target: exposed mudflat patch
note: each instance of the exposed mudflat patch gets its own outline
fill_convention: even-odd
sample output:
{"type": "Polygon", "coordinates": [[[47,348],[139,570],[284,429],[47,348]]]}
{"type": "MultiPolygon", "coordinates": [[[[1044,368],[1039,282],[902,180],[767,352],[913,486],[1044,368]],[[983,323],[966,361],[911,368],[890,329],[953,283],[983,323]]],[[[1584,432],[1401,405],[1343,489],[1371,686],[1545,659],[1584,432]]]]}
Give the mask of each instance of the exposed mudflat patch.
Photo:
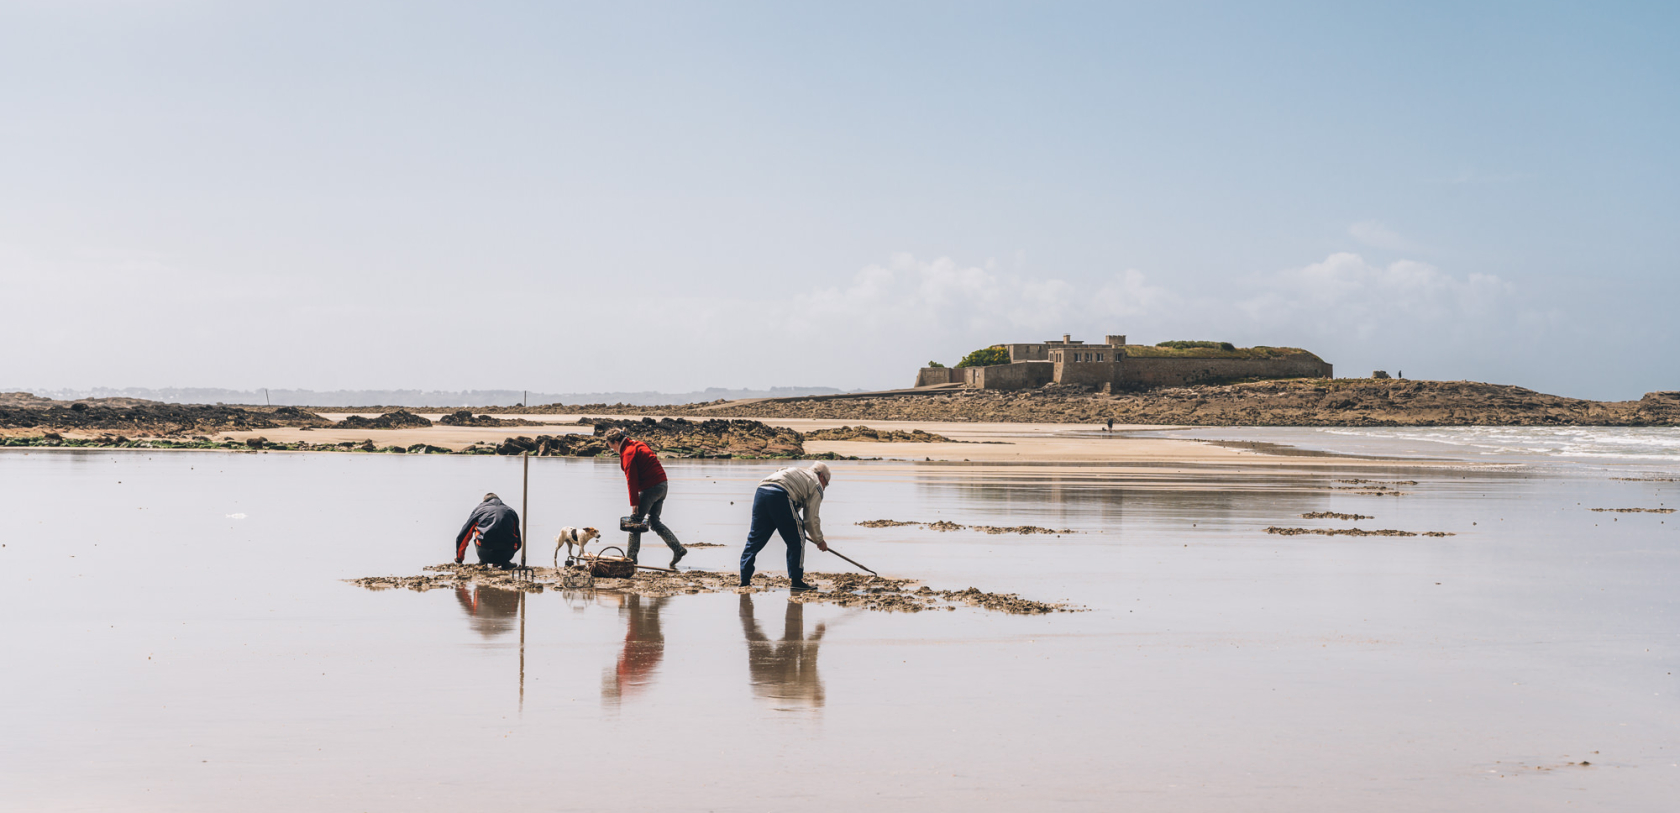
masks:
{"type": "Polygon", "coordinates": [[[1666,508],[1592,508],[1591,511],[1598,512],[1625,513],[1647,513],[1664,514],[1675,513],[1676,509],[1666,508]]]}
{"type": "Polygon", "coordinates": [[[1435,537],[1446,537],[1456,535],[1450,532],[1430,531],[1421,533],[1390,529],[1374,530],[1364,530],[1356,527],[1343,529],[1280,527],[1273,526],[1265,529],[1266,533],[1286,536],[1301,535],[1344,536],[1366,537],[1371,536],[1400,537],[1414,537],[1418,536],[1435,537]]]}
{"type": "Polygon", "coordinates": [[[1355,521],[1374,518],[1374,516],[1366,515],[1332,512],[1328,511],[1320,511],[1301,514],[1301,518],[1310,519],[1335,519],[1347,521],[1355,521]]]}
{"type": "MultiPolygon", "coordinates": [[[[482,565],[452,563],[425,567],[426,575],[366,577],[346,581],[371,590],[404,589],[423,591],[473,585],[537,593],[553,590],[585,590],[606,591],[650,597],[723,592],[763,592],[789,589],[791,585],[786,576],[759,574],[749,588],[738,587],[738,573],[689,570],[674,573],[639,571],[630,579],[594,578],[592,588],[567,587],[564,573],[554,568],[534,567],[528,570],[504,569],[482,565]]],[[[918,612],[930,610],[953,610],[962,605],[1011,614],[1040,614],[1084,611],[1083,607],[1025,599],[1015,594],[990,593],[971,587],[961,590],[936,590],[913,581],[848,573],[806,573],[807,581],[819,587],[816,591],[790,594],[790,600],[801,603],[825,603],[886,612],[918,612]]]]}
{"type": "Polygon", "coordinates": [[[879,519],[858,522],[854,525],[871,528],[880,528],[914,526],[919,525],[931,530],[942,531],[951,531],[972,530],[990,534],[1019,534],[1023,535],[1042,534],[1058,535],[1079,533],[1071,529],[1054,529],[1028,525],[1014,526],[964,525],[948,521],[925,522],[879,519]]]}

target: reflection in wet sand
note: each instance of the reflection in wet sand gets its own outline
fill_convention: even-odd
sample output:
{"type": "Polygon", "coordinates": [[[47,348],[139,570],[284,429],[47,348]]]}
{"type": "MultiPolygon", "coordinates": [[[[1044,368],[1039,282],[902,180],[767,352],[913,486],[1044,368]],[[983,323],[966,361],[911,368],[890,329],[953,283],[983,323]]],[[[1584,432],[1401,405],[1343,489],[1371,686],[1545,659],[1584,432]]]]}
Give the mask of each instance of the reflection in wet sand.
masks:
{"type": "Polygon", "coordinates": [[[625,698],[639,692],[651,683],[664,654],[664,640],[660,626],[660,612],[668,601],[667,597],[644,598],[638,595],[621,595],[620,615],[627,619],[625,641],[614,671],[604,675],[602,688],[603,702],[614,706],[625,698]]]}
{"type": "Polygon", "coordinates": [[[808,640],[804,633],[803,604],[791,601],[786,602],[783,633],[780,641],[770,641],[755,621],[752,594],[742,594],[740,598],[740,618],[747,643],[749,671],[754,695],[760,698],[818,708],[823,706],[825,697],[822,683],[817,672],[817,659],[819,643],[825,631],[825,625],[819,622],[808,640]]]}
{"type": "Polygon", "coordinates": [[[495,588],[476,586],[472,588],[461,586],[455,589],[456,598],[468,616],[471,627],[484,638],[492,638],[512,631],[519,608],[520,592],[495,588]]]}

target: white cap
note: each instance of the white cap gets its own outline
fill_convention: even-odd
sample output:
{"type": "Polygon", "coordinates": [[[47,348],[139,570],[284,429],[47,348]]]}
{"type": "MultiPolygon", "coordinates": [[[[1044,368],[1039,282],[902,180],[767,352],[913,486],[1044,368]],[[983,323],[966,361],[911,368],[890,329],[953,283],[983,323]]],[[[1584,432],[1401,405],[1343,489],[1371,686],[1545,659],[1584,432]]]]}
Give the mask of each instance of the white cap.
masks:
{"type": "Polygon", "coordinates": [[[825,481],[831,479],[831,475],[829,467],[823,462],[819,461],[814,463],[810,466],[810,470],[817,474],[825,481]]]}

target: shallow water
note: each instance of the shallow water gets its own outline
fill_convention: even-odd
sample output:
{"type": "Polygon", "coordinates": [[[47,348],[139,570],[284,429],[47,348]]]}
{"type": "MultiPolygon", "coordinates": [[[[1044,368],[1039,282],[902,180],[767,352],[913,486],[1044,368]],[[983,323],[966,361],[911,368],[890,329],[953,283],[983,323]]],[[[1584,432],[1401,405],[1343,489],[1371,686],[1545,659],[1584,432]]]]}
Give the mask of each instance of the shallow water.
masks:
{"type": "MultiPolygon", "coordinates": [[[[0,505],[12,528],[0,549],[5,669],[0,674],[0,809],[448,810],[484,807],[714,809],[1017,809],[1027,806],[1157,810],[1667,809],[1680,788],[1679,515],[1591,513],[1590,507],[1676,507],[1680,482],[1611,480],[1662,470],[1572,466],[1239,473],[1179,466],[1121,476],[1096,465],[1050,476],[1029,467],[839,462],[825,514],[836,547],[885,574],[1087,605],[1090,612],[1021,618],[972,610],[891,615],[788,602],[780,593],[633,598],[604,594],[366,591],[340,579],[415,572],[449,557],[451,536],[485,489],[519,503],[519,461],[508,458],[37,451],[0,453],[0,505]],[[1025,537],[851,525],[875,518],[1074,528],[1076,535],[1025,537]],[[1455,532],[1448,538],[1273,537],[1265,526],[1347,527],[1455,532]],[[1334,490],[1350,477],[1417,481],[1396,498],[1334,490]],[[1376,515],[1358,523],[1298,518],[1322,509],[1376,515]]],[[[685,540],[728,543],[693,552],[684,566],[732,569],[753,485],[773,464],[675,462],[667,520],[685,540]]],[[[626,503],[621,475],[611,463],[547,458],[531,462],[533,539],[550,539],[563,524],[610,528],[626,503]]],[[[760,558],[761,571],[780,570],[779,542],[760,558]]],[[[648,538],[643,558],[662,564],[658,540],[648,538]]]]}
{"type": "Polygon", "coordinates": [[[1680,427],[1607,427],[1585,426],[1535,427],[1503,426],[1466,426],[1458,427],[1226,427],[1167,431],[1160,434],[1170,437],[1274,442],[1304,449],[1405,458],[1440,458],[1478,462],[1534,463],[1554,460],[1588,464],[1669,467],[1680,463],[1680,427]]]}

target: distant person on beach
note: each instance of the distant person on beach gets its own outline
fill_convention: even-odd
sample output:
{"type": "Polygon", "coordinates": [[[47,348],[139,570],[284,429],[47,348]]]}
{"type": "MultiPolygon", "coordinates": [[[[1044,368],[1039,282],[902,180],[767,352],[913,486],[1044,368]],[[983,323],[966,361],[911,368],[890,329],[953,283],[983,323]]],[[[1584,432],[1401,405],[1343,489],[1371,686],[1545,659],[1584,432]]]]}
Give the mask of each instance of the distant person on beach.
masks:
{"type": "Polygon", "coordinates": [[[818,462],[807,468],[783,468],[761,481],[753,501],[751,525],[741,561],[741,587],[750,586],[758,553],[764,548],[773,532],[779,533],[787,547],[786,560],[793,591],[799,592],[816,589],[804,581],[804,538],[808,536],[823,552],[828,550],[820,525],[820,506],[831,475],[826,463],[818,462]]]}
{"type": "MultiPolygon", "coordinates": [[[[674,553],[669,567],[675,568],[687,551],[672,531],[662,522],[661,515],[664,502],[668,495],[668,478],[657,456],[649,446],[630,437],[624,430],[615,427],[607,431],[605,438],[610,447],[620,456],[621,466],[627,480],[632,518],[638,524],[644,517],[652,530],[657,533],[674,553]]],[[[627,556],[633,561],[638,561],[641,538],[641,532],[632,532],[629,537],[627,556]]]]}
{"type": "Polygon", "coordinates": [[[504,567],[509,566],[513,556],[522,546],[518,516],[514,510],[504,504],[495,493],[487,493],[457,535],[455,563],[461,563],[469,543],[475,548],[480,563],[504,567]]]}
{"type": "Polygon", "coordinates": [[[1114,423],[1114,419],[1111,417],[1107,419],[1107,431],[1112,433],[1114,423]]]}

